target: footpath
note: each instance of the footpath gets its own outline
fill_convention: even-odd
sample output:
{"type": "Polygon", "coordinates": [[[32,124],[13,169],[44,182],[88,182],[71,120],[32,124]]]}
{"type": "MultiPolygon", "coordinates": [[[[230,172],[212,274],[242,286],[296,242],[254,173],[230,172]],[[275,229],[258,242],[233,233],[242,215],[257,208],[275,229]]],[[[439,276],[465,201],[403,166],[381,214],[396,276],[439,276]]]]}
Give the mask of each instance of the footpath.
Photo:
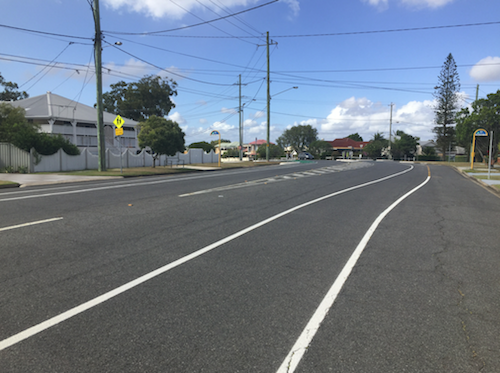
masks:
{"type": "Polygon", "coordinates": [[[487,168],[478,168],[473,171],[475,172],[465,172],[471,169],[467,167],[456,167],[462,174],[484,186],[500,195],[500,168],[492,168],[489,173],[487,168]]]}
{"type": "MultiPolygon", "coordinates": [[[[110,179],[120,179],[124,176],[86,176],[68,175],[55,173],[33,174],[5,173],[0,173],[0,188],[10,188],[43,185],[68,183],[103,180],[110,179]],[[13,184],[1,184],[2,181],[9,182],[13,184]]],[[[208,167],[194,166],[190,167],[186,166],[183,168],[187,168],[200,171],[207,171],[218,170],[218,167],[208,167]]]]}

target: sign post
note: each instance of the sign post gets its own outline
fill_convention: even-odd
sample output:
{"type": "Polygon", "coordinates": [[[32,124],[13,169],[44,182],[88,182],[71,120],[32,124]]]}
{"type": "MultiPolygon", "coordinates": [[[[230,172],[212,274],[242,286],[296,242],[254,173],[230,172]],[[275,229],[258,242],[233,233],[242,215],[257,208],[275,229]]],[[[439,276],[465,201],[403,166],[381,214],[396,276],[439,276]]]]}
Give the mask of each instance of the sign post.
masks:
{"type": "Polygon", "coordinates": [[[117,115],[117,116],[113,122],[116,126],[115,131],[115,135],[119,143],[120,147],[120,172],[122,175],[123,171],[122,150],[121,142],[118,136],[122,136],[124,132],[123,127],[124,122],[123,118],[119,115],[117,115]]]}
{"type": "Polygon", "coordinates": [[[473,166],[475,155],[475,144],[476,136],[483,136],[481,137],[488,136],[488,135],[487,131],[483,129],[479,129],[475,131],[473,135],[472,147],[471,156],[471,170],[473,170],[474,164],[473,166]]]}

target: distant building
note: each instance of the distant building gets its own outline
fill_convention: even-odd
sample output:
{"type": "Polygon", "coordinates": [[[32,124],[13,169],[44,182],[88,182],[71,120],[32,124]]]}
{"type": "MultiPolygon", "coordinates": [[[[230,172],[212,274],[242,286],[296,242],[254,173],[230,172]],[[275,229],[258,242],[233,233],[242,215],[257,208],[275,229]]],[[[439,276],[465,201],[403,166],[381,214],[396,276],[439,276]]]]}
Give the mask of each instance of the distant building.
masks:
{"type": "Polygon", "coordinates": [[[356,154],[361,155],[363,148],[370,142],[366,141],[356,141],[350,138],[346,137],[347,138],[342,138],[331,141],[327,141],[332,147],[333,151],[337,151],[344,158],[352,158],[356,154]]]}
{"type": "MultiPolygon", "coordinates": [[[[255,156],[258,148],[262,145],[266,144],[268,142],[265,140],[257,140],[257,139],[254,141],[249,143],[249,148],[248,155],[255,156]]],[[[274,145],[271,141],[270,144],[274,145]]]]}
{"type": "MultiPolygon", "coordinates": [[[[79,148],[88,148],[89,150],[97,152],[97,109],[52,93],[48,92],[45,94],[18,101],[6,102],[12,106],[25,108],[26,116],[29,122],[39,125],[42,132],[61,135],[79,148]]],[[[121,147],[133,150],[139,150],[137,137],[137,126],[139,123],[131,119],[123,118],[125,122],[123,126],[124,134],[119,137],[120,144],[115,137],[115,126],[113,123],[117,115],[103,112],[104,124],[104,129],[106,148],[119,148],[121,142],[121,147]]]]}

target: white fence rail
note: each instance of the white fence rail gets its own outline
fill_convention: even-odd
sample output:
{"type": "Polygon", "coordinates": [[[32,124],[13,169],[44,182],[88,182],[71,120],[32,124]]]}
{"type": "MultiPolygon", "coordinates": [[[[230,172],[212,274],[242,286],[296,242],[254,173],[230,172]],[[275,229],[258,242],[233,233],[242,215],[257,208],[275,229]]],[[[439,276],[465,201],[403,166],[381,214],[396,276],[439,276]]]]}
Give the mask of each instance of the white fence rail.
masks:
{"type": "MultiPolygon", "coordinates": [[[[53,155],[46,156],[36,155],[33,150],[28,153],[8,143],[0,143],[0,170],[5,169],[9,169],[13,171],[20,171],[20,168],[28,172],[50,172],[73,171],[98,168],[98,156],[93,154],[86,149],[82,150],[80,155],[68,155],[61,149],[53,155]]],[[[135,154],[127,149],[121,153],[115,149],[106,149],[106,169],[116,168],[149,167],[153,165],[153,156],[144,150],[140,154],[135,154]]],[[[213,152],[206,153],[201,149],[191,149],[186,153],[178,153],[174,156],[161,155],[156,161],[156,165],[185,165],[199,163],[216,163],[218,160],[218,155],[213,152]]]]}

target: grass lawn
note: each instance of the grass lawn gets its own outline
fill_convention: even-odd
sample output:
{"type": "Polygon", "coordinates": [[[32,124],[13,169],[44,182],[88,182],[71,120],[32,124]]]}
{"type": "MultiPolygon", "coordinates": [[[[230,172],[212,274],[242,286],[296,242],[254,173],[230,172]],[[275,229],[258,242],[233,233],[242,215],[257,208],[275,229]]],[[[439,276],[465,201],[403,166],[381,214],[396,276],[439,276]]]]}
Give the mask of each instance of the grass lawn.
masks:
{"type": "Polygon", "coordinates": [[[8,181],[6,181],[0,180],[0,185],[16,185],[19,184],[14,182],[8,181]]]}

